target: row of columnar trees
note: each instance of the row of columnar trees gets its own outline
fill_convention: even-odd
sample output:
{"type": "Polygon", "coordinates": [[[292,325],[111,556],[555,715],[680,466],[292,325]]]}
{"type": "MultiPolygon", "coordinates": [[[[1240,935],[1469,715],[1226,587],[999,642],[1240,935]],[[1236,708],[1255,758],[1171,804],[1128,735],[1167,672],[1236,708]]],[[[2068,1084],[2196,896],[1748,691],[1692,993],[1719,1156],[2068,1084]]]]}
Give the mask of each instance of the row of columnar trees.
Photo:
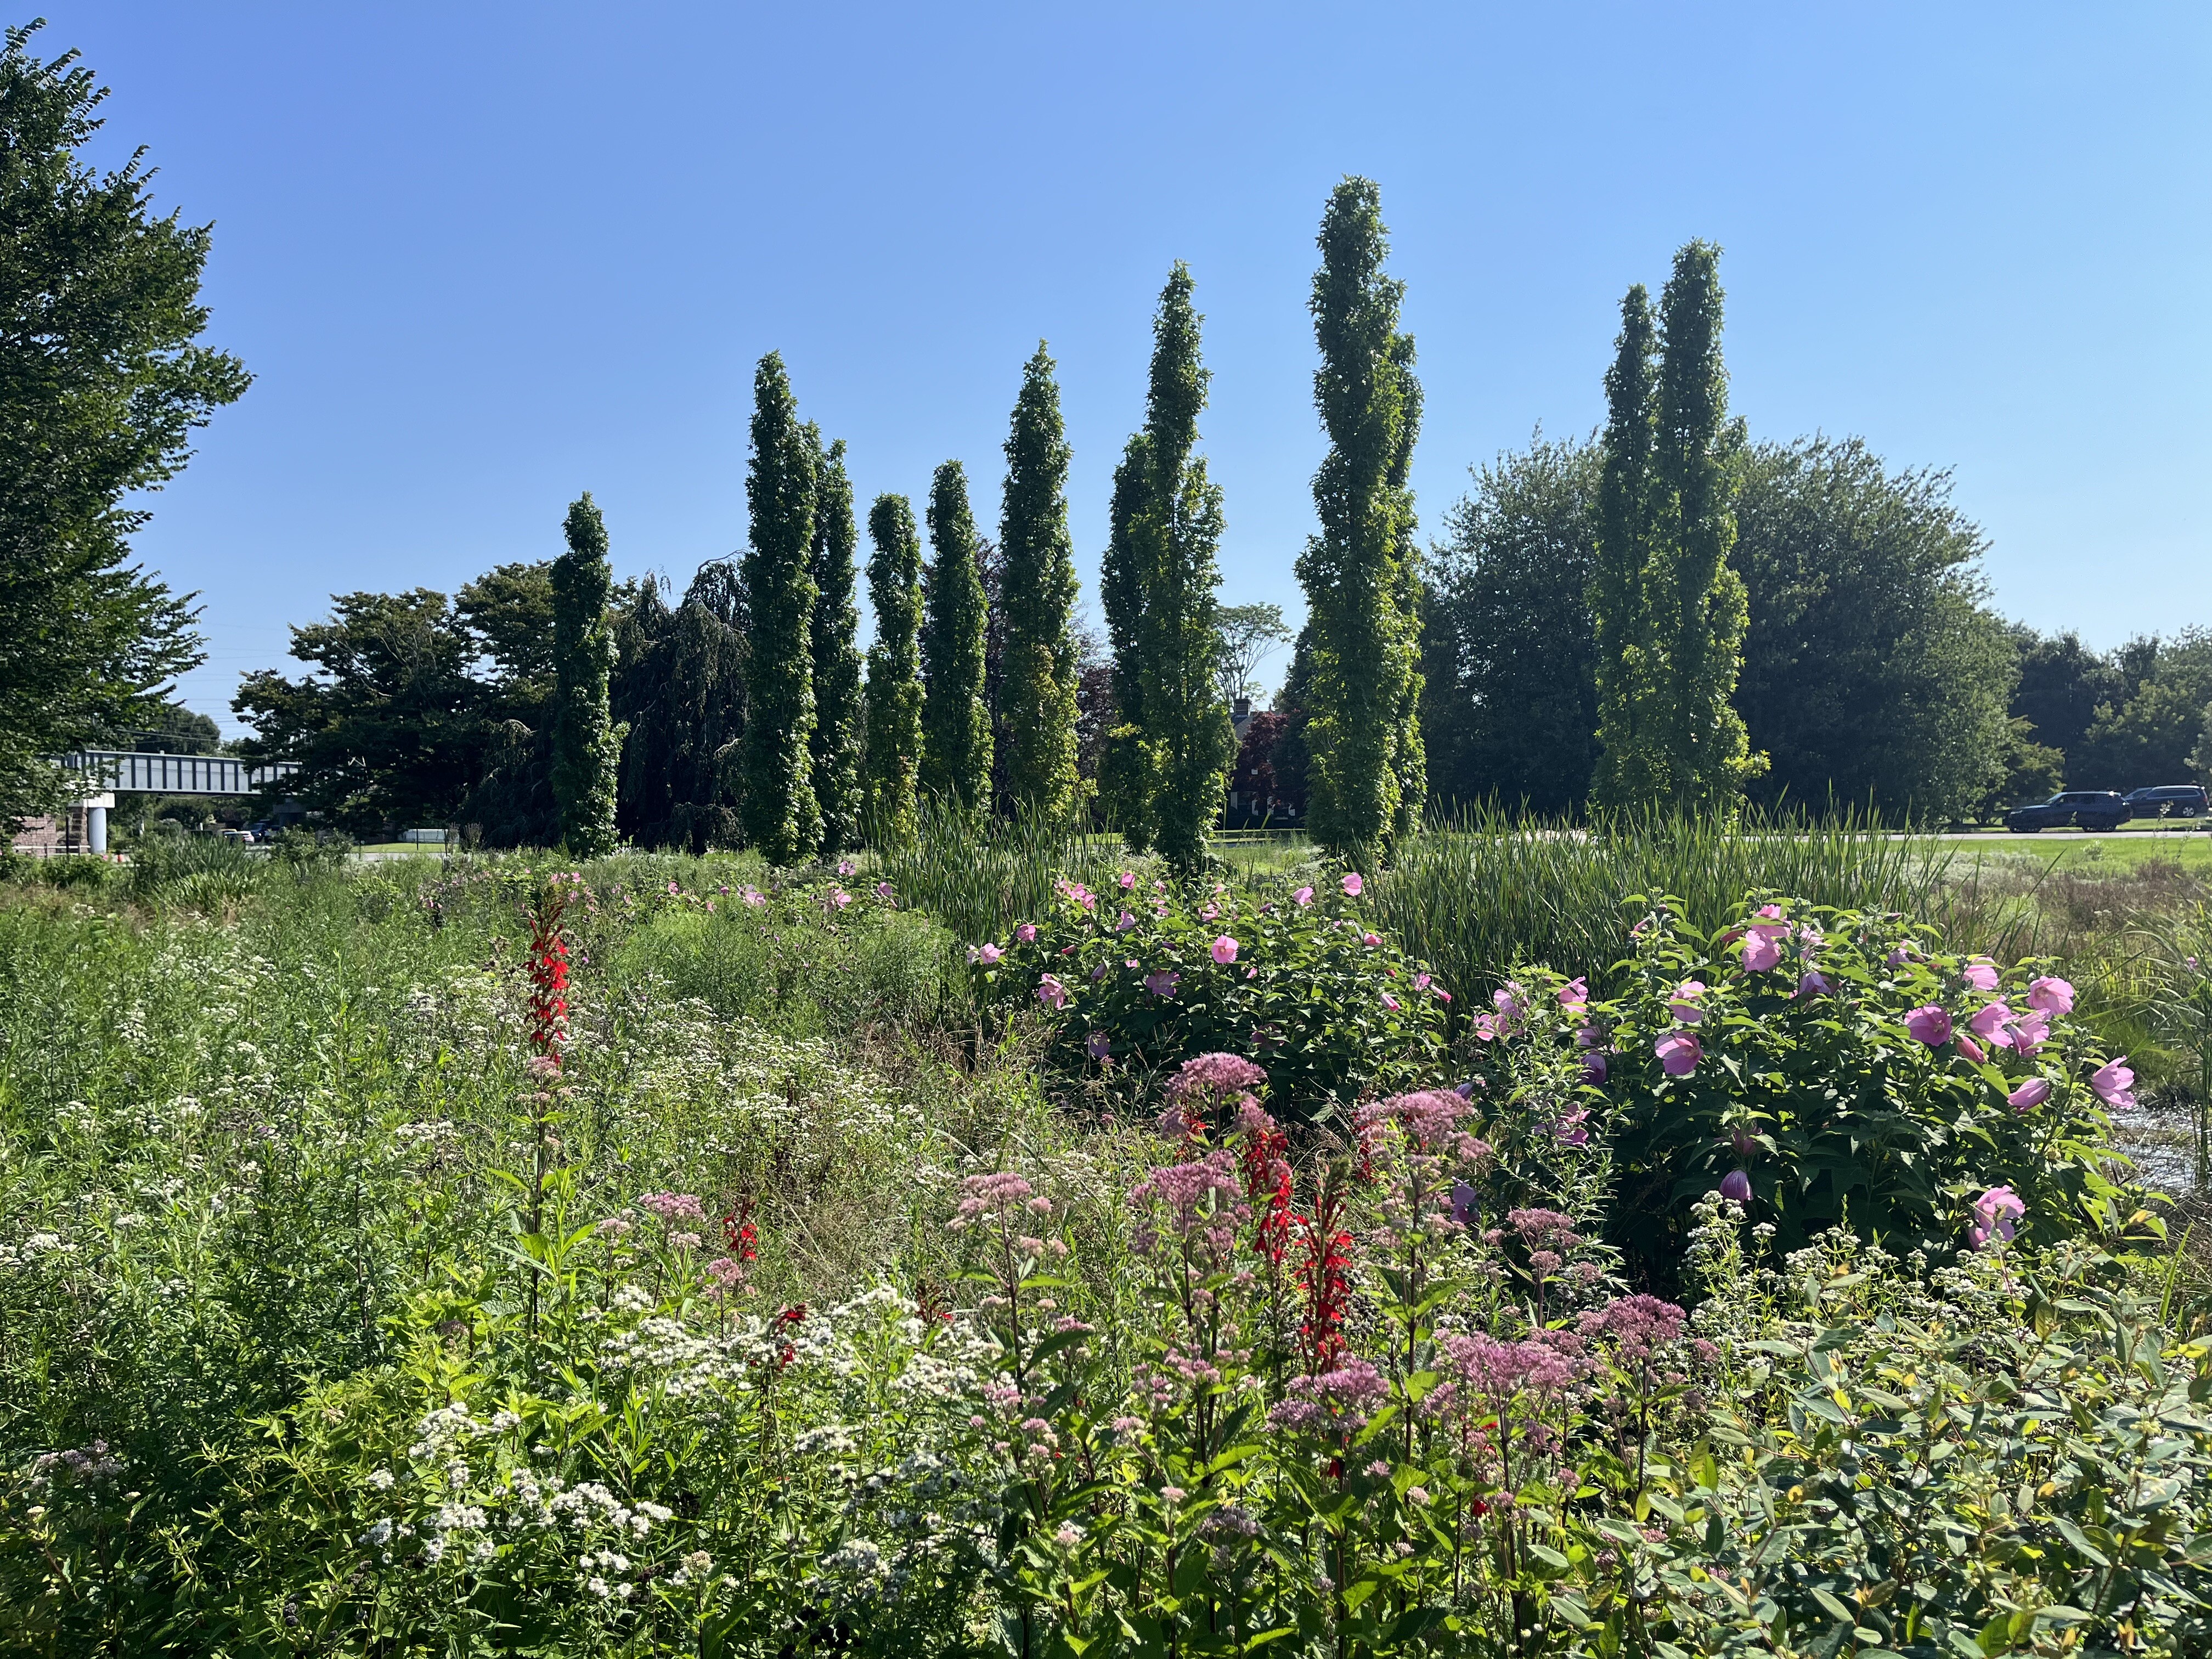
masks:
{"type": "MultiPolygon", "coordinates": [[[[992,806],[994,729],[1004,733],[1006,801],[1012,811],[1065,818],[1087,793],[1077,765],[1076,585],[1066,494],[1069,458],[1051,358],[1042,343],[1026,366],[1006,446],[998,619],[988,617],[982,550],[959,462],[939,467],[927,503],[927,567],[908,499],[886,493],[871,507],[868,579],[878,630],[863,683],[856,636],[856,517],[843,448],[801,420],[781,358],[770,353],[757,369],[748,486],[751,536],[741,570],[750,629],[738,817],[747,841],[781,865],[911,836],[923,795],[972,808],[992,806]],[[987,696],[987,647],[995,627],[1005,639],[995,705],[987,696]]],[[[1747,617],[1745,585],[1729,562],[1735,526],[1717,249],[1695,241],[1680,250],[1656,312],[1641,284],[1628,291],[1607,394],[1592,586],[1600,804],[1731,810],[1762,766],[1732,705],[1747,617]]],[[[1374,184],[1347,178],[1325,210],[1310,304],[1321,356],[1315,398],[1331,445],[1313,483],[1321,528],[1297,562],[1310,610],[1292,670],[1315,834],[1355,855],[1411,832],[1429,793],[1421,726],[1423,590],[1410,469],[1423,403],[1374,184]]],[[[1176,264],[1157,308],[1146,417],[1115,468],[1102,584],[1115,708],[1095,784],[1107,821],[1184,870],[1199,864],[1235,758],[1217,596],[1224,498],[1196,450],[1208,386],[1189,269],[1176,264]]],[[[606,603],[605,537],[587,496],[570,514],[569,552],[554,568],[562,686],[552,777],[568,843],[588,852],[612,839],[612,763],[623,734],[607,719],[607,630],[583,620],[606,603]]]]}

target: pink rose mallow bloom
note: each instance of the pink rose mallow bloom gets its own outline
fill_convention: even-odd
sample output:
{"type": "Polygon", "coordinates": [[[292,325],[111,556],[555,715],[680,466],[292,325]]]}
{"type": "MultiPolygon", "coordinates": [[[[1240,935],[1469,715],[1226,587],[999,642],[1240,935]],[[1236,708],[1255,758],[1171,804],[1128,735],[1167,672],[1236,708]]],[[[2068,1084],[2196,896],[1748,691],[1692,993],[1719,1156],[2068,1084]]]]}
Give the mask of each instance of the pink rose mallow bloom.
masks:
{"type": "Polygon", "coordinates": [[[1093,1060],[1103,1060],[1109,1057],[1111,1050],[1111,1040],[1108,1034],[1102,1032],[1091,1033],[1086,1042],[1086,1052],[1093,1060]]]}
{"type": "Polygon", "coordinates": [[[878,883],[874,890],[876,896],[879,900],[889,902],[894,898],[894,890],[888,881],[878,883]]]}
{"type": "Polygon", "coordinates": [[[1164,998],[1171,998],[1175,995],[1179,976],[1176,973],[1168,970],[1159,970],[1146,976],[1144,982],[1146,989],[1152,994],[1164,998]]]}
{"type": "Polygon", "coordinates": [[[1968,1022],[1968,1029],[1978,1042],[1995,1048],[2007,1048],[2012,1047],[2012,1037],[2008,1028],[2016,1017],[2006,1004],[2000,1000],[1988,1004],[1976,1012],[1968,1022]]]}
{"type": "Polygon", "coordinates": [[[1969,959],[1962,971],[1962,976],[1967,987],[1982,991],[1993,991],[1998,988],[1999,979],[1998,971],[1993,961],[1986,957],[1977,957],[1969,959]]]}
{"type": "Polygon", "coordinates": [[[1830,994],[1832,988],[1830,981],[1817,970],[1809,969],[1802,975],[1795,995],[1800,1000],[1830,994]]]}
{"type": "Polygon", "coordinates": [[[1939,1006],[1931,1004],[1913,1009],[1905,1017],[1907,1032],[1916,1040],[1931,1048],[1938,1046],[1949,1040],[1953,1034],[1953,1023],[1948,1012],[1939,1006]]]}
{"type": "Polygon", "coordinates": [[[1568,1013],[1579,1016],[1586,1012],[1589,998],[1589,993],[1586,978],[1577,977],[1561,988],[1558,994],[1558,1000],[1563,1010],[1568,1013]]]}
{"type": "Polygon", "coordinates": [[[1014,933],[1014,936],[1018,942],[1024,945],[1034,944],[1038,935],[1038,931],[1035,925],[1025,922],[1018,926],[1014,933]]]}
{"type": "Polygon", "coordinates": [[[1703,1020],[1704,1012],[1698,1003],[1708,988],[1701,981],[1688,979],[1679,985],[1669,1005],[1669,1011],[1673,1018],[1685,1025],[1695,1025],[1703,1020]]]}
{"type": "Polygon", "coordinates": [[[1344,875],[1341,881],[1341,889],[1346,896],[1356,897],[1361,894],[1364,887],[1363,877],[1357,872],[1351,872],[1344,875]]]}
{"type": "Polygon", "coordinates": [[[999,946],[993,943],[987,943],[971,950],[969,956],[972,963],[985,966],[995,965],[1000,959],[1003,953],[999,946]]]}
{"type": "Polygon", "coordinates": [[[1955,1037],[1956,1044],[1960,1053],[1977,1065],[1986,1064],[1988,1057],[1987,1054],[1973,1038],[1961,1031],[1955,1037]]]}
{"type": "Polygon", "coordinates": [[[2067,981],[2052,975],[2036,978],[2029,986],[2026,998],[2029,1007],[2048,1017],[2063,1017],[2072,1013],[2075,1004],[2075,988],[2067,981]]]}
{"type": "Polygon", "coordinates": [[[1994,1237],[2008,1242],[2016,1235],[2018,1221],[2025,1216],[2026,1206],[2008,1185],[1989,1189],[1972,1206],[1977,1223],[1968,1230],[1972,1247],[1979,1250],[1994,1237]]]}
{"type": "Polygon", "coordinates": [[[2127,1056],[2123,1055],[2107,1062],[2093,1074],[2091,1083],[2093,1089],[2107,1105],[2120,1109],[2133,1109],[2137,1103],[2131,1089],[2136,1075],[2125,1063],[2127,1056]]]}
{"type": "Polygon", "coordinates": [[[1752,1182],[1747,1171],[1737,1170],[1729,1172],[1722,1181],[1720,1191],[1723,1197],[1737,1203],[1749,1203],[1753,1195],[1752,1182]]]}
{"type": "Polygon", "coordinates": [[[2030,1010],[2015,1015],[2005,1028],[2011,1047],[2022,1056],[2032,1054],[2050,1036],[2049,1018],[2039,1011],[2030,1010]]]}
{"type": "Polygon", "coordinates": [[[1117,933],[1125,933],[1135,927],[1138,924],[1133,914],[1124,911],[1120,914],[1115,930],[1117,933]]]}
{"type": "Polygon", "coordinates": [[[1314,889],[1310,886],[1303,886],[1296,890],[1292,896],[1295,902],[1301,907],[1310,906],[1313,901],[1314,889]]]}
{"type": "Polygon", "coordinates": [[[1746,971],[1758,973],[1769,971],[1778,966],[1782,955],[1779,942],[1755,928],[1744,942],[1742,964],[1746,971]]]}
{"type": "Polygon", "coordinates": [[[2038,1076],[2027,1079],[2008,1095],[2008,1103],[2016,1112],[2024,1114],[2046,1101],[2052,1092],[2052,1085],[2048,1079],[2038,1076]]]}
{"type": "Polygon", "coordinates": [[[1118,884],[1121,890],[1127,891],[1133,889],[1136,878],[1133,872],[1124,871],[1118,875],[1118,884]]]}
{"type": "Polygon", "coordinates": [[[1212,959],[1218,965],[1227,966],[1236,963],[1239,948],[1238,942],[1232,937],[1224,934],[1216,939],[1211,948],[1212,959]]]}
{"type": "Polygon", "coordinates": [[[1655,1053],[1667,1075],[1676,1077],[1690,1075],[1702,1057],[1701,1049],[1696,1036],[1687,1032],[1671,1032],[1661,1036],[1655,1044],[1655,1053]]]}
{"type": "Polygon", "coordinates": [[[1065,985],[1054,975],[1047,975],[1042,977],[1036,994],[1040,1000],[1055,1011],[1064,1008],[1069,1000],[1069,994],[1065,985]]]}

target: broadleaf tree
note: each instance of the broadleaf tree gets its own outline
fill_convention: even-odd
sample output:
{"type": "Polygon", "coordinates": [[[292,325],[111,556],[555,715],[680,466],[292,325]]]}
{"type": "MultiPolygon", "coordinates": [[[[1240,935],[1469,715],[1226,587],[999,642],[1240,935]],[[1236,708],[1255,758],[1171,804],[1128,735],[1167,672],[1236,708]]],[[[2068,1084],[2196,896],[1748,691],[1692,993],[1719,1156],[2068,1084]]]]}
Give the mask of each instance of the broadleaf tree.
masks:
{"type": "Polygon", "coordinates": [[[1006,771],[1013,809],[1054,820],[1066,817],[1078,799],[1077,741],[1078,647],[1073,629],[1078,585],[1067,519],[1066,485],[1070,460],[1052,361],[1042,341],[1026,366],[1005,449],[1007,463],[1000,539],[1006,647],[997,710],[1006,747],[1006,771]]]}
{"type": "Polygon", "coordinates": [[[811,574],[816,588],[811,625],[815,721],[811,748],[811,781],[822,822],[821,854],[827,858],[860,844],[864,795],[860,775],[861,710],[861,659],[857,642],[857,530],[851,483],[845,465],[845,446],[842,439],[818,453],[811,574]]]}
{"type": "Polygon", "coordinates": [[[142,157],[103,173],[83,161],[106,93],[72,52],[43,61],[32,52],[34,25],[8,27],[0,52],[0,823],[46,809],[61,797],[62,775],[45,759],[142,722],[160,707],[169,681],[203,659],[191,604],[131,561],[130,538],[149,515],[125,501],[176,476],[189,458],[191,433],[243,393],[251,379],[238,358],[199,343],[210,319],[198,295],[211,229],[155,214],[142,157]]]}
{"type": "Polygon", "coordinates": [[[556,688],[551,778],[564,847],[577,858],[601,858],[612,851],[616,842],[617,775],[624,731],[612,724],[610,708],[610,684],[616,651],[607,611],[612,587],[608,538],[601,513],[586,491],[568,510],[563,527],[568,547],[552,562],[553,660],[556,688]]]}
{"type": "Polygon", "coordinates": [[[749,842],[775,866],[790,866],[814,854],[821,841],[821,819],[812,787],[813,686],[811,629],[816,592],[811,570],[817,441],[799,416],[781,356],[770,352],[757,367],[747,491],[750,520],[749,547],[741,567],[751,625],[740,817],[749,842]]]}
{"type": "Polygon", "coordinates": [[[978,542],[962,464],[948,460],[935,472],[927,517],[933,556],[927,580],[921,653],[924,679],[923,730],[921,785],[922,792],[966,806],[988,806],[994,739],[985,696],[987,610],[978,556],[978,542]]]}
{"type": "Polygon", "coordinates": [[[921,550],[914,514],[905,496],[884,493],[872,503],[868,524],[872,549],[868,572],[870,599],[875,619],[875,637],[868,652],[866,716],[867,825],[870,839],[881,848],[910,843],[915,831],[922,732],[923,691],[920,654],[921,550]]]}
{"type": "Polygon", "coordinates": [[[1221,645],[1216,621],[1219,541],[1224,527],[1222,490],[1208,478],[1205,459],[1194,454],[1210,376],[1200,356],[1201,317],[1193,307],[1194,283],[1187,266],[1178,261],[1170,273],[1157,313],[1145,435],[1143,488],[1127,528],[1140,598],[1137,659],[1139,714],[1136,727],[1148,800],[1145,815],[1152,844],[1174,868],[1190,872],[1200,866],[1206,836],[1224,810],[1228,773],[1235,759],[1235,734],[1219,684],[1221,645]]]}
{"type": "Polygon", "coordinates": [[[1426,793],[1425,763],[1419,722],[1420,572],[1409,469],[1421,411],[1412,337],[1397,328],[1404,284],[1382,274],[1389,246],[1375,184],[1349,177],[1333,191],[1317,240],[1323,258],[1310,299],[1322,365],[1315,375],[1316,401],[1331,445],[1313,483],[1322,528],[1297,562],[1309,604],[1311,682],[1307,695],[1311,830],[1324,843],[1361,855],[1413,829],[1426,793]]]}

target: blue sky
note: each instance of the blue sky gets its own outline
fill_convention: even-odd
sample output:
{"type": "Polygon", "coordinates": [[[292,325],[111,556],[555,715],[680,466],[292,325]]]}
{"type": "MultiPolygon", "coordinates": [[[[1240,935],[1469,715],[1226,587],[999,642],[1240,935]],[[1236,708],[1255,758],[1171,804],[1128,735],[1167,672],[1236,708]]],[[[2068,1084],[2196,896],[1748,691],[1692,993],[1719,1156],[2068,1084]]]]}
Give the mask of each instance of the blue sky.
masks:
{"type": "Polygon", "coordinates": [[[857,489],[923,495],[939,460],[966,462],[982,523],[995,526],[1005,427],[1026,354],[1051,341],[1074,450],[1073,517],[1087,588],[1103,543],[1110,465],[1140,414],[1151,309],[1171,259],[1192,264],[1214,380],[1204,443],[1227,501],[1224,599],[1301,604],[1291,562],[1313,523],[1310,481],[1324,445],[1310,399],[1312,240],[1327,191],[1346,172],[1379,181],[1427,398],[1414,482],[1431,533],[1477,463],[1529,438],[1589,429],[1624,287],[1662,281],[1672,249],[1692,235],[1722,243],[1734,404],[1758,436],[1858,433],[1894,464],[1945,465],[1993,544],[1986,570],[2006,613],[2101,644],[2212,618],[2212,10],[2199,5],[985,7],[143,4],[53,3],[41,50],[77,46],[112,90],[102,159],[147,145],[161,202],[215,225],[211,333],[259,377],[162,494],[139,550],[175,585],[203,592],[211,660],[185,684],[188,702],[222,720],[239,672],[284,661],[286,624],[319,617],[334,590],[457,586],[496,562],[551,556],[566,502],[588,487],[606,511],[619,574],[690,572],[740,545],[751,365],[781,349],[805,414],[848,442],[857,489]]]}

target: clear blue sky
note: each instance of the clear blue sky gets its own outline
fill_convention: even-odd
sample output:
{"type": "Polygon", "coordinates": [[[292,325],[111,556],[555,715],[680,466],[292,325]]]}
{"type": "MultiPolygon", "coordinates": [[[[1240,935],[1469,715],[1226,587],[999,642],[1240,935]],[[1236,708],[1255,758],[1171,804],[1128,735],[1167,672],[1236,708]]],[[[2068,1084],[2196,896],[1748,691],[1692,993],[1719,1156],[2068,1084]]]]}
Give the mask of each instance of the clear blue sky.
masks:
{"type": "Polygon", "coordinates": [[[1310,399],[1313,235],[1328,189],[1346,172],[1378,179],[1428,399],[1414,481],[1431,533],[1477,462],[1529,437],[1593,427],[1620,295],[1693,235],[1723,244],[1734,404],[1758,436],[1859,433],[1892,462],[1955,468],[1957,498],[1987,529],[2000,607],[2099,644],[2212,619],[2212,8],[2017,5],[981,6],[54,4],[42,50],[76,45],[112,89],[103,153],[149,146],[160,201],[215,225],[211,332],[259,378],[205,433],[191,469],[159,497],[140,551],[176,585],[204,592],[211,658],[185,690],[225,725],[237,673],[284,660],[287,624],[321,616],[333,590],[456,586],[496,562],[551,556],[566,502],[588,487],[605,508],[620,574],[691,569],[742,544],[750,368],[766,349],[783,351],[805,415],[848,441],[858,491],[923,493],[938,461],[964,460],[985,526],[994,526],[1006,423],[1024,358],[1043,336],[1057,357],[1074,456],[1073,514],[1087,587],[1102,544],[1110,465],[1140,416],[1150,311],[1171,259],[1193,265],[1214,387],[1202,434],[1227,502],[1224,599],[1301,604],[1291,562],[1313,522],[1309,480],[1324,447],[1310,399]]]}

